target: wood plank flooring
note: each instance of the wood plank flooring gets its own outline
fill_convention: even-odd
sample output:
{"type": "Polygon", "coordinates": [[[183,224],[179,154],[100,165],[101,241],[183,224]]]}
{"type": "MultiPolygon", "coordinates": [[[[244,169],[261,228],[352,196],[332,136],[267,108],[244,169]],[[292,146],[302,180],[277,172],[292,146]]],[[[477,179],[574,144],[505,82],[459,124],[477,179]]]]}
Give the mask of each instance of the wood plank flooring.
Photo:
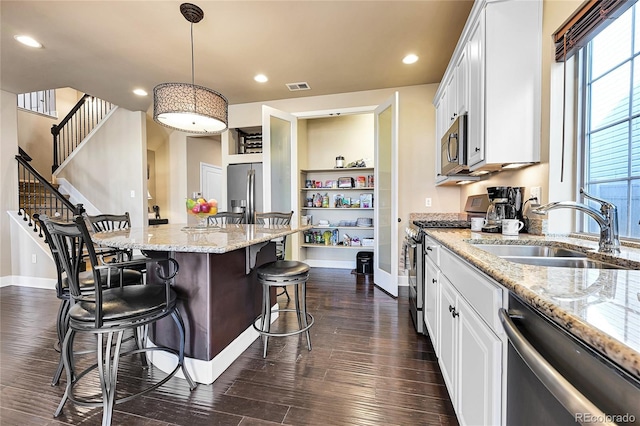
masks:
{"type": "MultiPolygon", "coordinates": [[[[371,283],[367,276],[352,274],[347,270],[313,268],[307,287],[307,308],[315,317],[315,324],[311,329],[312,351],[307,351],[305,335],[270,339],[267,358],[263,360],[261,339],[256,340],[213,385],[200,385],[191,393],[183,380],[175,378],[154,392],[116,406],[113,421],[114,425],[158,426],[172,424],[193,426],[204,425],[458,425],[431,345],[427,338],[416,333],[408,311],[407,288],[402,286],[400,297],[393,299],[371,283]]],[[[59,355],[53,348],[56,338],[54,323],[58,304],[54,291],[11,286],[0,288],[0,426],[81,424],[100,425],[103,409],[78,407],[68,402],[61,416],[54,420],[53,414],[64,391],[65,377],[57,387],[49,386],[59,355]]],[[[120,365],[118,390],[127,393],[143,387],[146,380],[157,380],[164,375],[156,369],[142,370],[138,359],[123,359],[120,365]]],[[[86,386],[78,389],[89,393],[97,380],[88,376],[86,386]]],[[[286,314],[279,321],[283,324],[287,322],[286,314]]],[[[280,296],[279,301],[285,303],[286,297],[280,296]]]]}

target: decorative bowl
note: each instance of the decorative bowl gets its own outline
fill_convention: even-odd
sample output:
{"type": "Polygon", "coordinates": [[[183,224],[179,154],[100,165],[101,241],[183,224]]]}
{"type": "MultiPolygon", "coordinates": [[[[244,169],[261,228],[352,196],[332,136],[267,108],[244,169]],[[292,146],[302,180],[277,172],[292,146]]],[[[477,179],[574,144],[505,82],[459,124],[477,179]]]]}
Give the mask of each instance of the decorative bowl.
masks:
{"type": "Polygon", "coordinates": [[[218,210],[217,206],[217,202],[214,198],[208,201],[203,198],[186,198],[186,207],[187,213],[200,219],[205,219],[209,216],[217,214],[218,210]]]}

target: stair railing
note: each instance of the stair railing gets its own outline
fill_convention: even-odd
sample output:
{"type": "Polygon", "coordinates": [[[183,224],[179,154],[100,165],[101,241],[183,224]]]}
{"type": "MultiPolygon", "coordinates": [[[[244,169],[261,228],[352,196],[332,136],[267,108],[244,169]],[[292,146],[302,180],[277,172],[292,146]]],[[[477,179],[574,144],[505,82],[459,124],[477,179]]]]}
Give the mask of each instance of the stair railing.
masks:
{"type": "Polygon", "coordinates": [[[18,215],[23,216],[23,220],[28,222],[29,227],[33,226],[33,232],[39,232],[40,237],[44,236],[39,228],[38,223],[33,216],[37,214],[45,214],[53,218],[57,218],[63,220],[71,221],[75,215],[83,214],[84,209],[82,204],[74,205],[38,172],[28,162],[32,159],[20,148],[20,154],[15,157],[18,163],[19,206],[18,215]]]}
{"type": "Polygon", "coordinates": [[[92,96],[88,94],[84,94],[83,96],[59,124],[52,126],[51,131],[53,138],[53,161],[52,172],[55,172],[57,169],[83,140],[112,109],[115,105],[111,103],[92,96]]]}

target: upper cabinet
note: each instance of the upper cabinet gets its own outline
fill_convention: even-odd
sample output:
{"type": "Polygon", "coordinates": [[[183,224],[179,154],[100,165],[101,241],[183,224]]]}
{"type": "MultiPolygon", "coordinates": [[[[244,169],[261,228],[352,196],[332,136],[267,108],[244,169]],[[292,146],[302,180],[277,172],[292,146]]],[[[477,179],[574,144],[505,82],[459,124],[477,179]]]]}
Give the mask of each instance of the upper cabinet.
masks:
{"type": "Polygon", "coordinates": [[[539,162],[540,154],[542,0],[522,1],[518,0],[492,1],[477,0],[473,8],[434,100],[437,112],[436,140],[440,140],[447,128],[441,120],[455,118],[454,114],[468,114],[467,163],[471,175],[500,170],[506,165],[517,163],[527,164],[539,162]],[[452,83],[455,88],[453,106],[450,94],[452,83]]]}

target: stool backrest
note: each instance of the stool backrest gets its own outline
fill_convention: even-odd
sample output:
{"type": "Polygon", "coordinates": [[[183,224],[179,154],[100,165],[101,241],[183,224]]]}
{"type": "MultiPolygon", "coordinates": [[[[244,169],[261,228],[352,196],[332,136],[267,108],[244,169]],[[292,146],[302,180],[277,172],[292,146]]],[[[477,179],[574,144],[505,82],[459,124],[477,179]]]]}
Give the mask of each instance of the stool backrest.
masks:
{"type": "Polygon", "coordinates": [[[94,232],[100,232],[124,229],[127,229],[131,227],[130,214],[126,212],[120,215],[114,214],[103,214],[91,216],[85,214],[85,218],[88,220],[92,227],[94,232]]]}
{"type": "MultiPolygon", "coordinates": [[[[70,296],[75,300],[84,300],[88,297],[92,302],[101,303],[90,295],[83,295],[78,274],[86,268],[86,260],[90,261],[94,277],[94,283],[100,283],[100,272],[96,253],[88,229],[84,220],[81,216],[77,216],[70,222],[51,219],[45,215],[40,215],[40,219],[48,236],[50,246],[54,252],[54,258],[57,257],[61,269],[66,275],[70,296]]],[[[98,290],[102,286],[94,286],[98,290]]]]}
{"type": "Polygon", "coordinates": [[[289,212],[255,212],[255,218],[254,222],[257,224],[280,225],[289,225],[293,214],[293,211],[289,212]]]}
{"type": "MultiPolygon", "coordinates": [[[[39,214],[35,214],[34,218],[39,222],[40,228],[44,233],[45,241],[49,247],[56,267],[57,277],[56,288],[57,298],[68,298],[68,295],[65,295],[65,290],[67,289],[66,282],[68,281],[63,279],[64,269],[62,265],[59,253],[54,244],[52,238],[46,225],[39,214]]],[[[45,217],[47,215],[41,215],[45,217]]]]}
{"type": "MultiPolygon", "coordinates": [[[[294,211],[289,212],[255,212],[254,219],[254,223],[262,225],[289,225],[294,211]]],[[[286,252],[286,243],[287,237],[272,239],[276,244],[276,256],[278,260],[284,260],[286,252]]]]}
{"type": "Polygon", "coordinates": [[[210,225],[235,224],[241,224],[244,217],[244,213],[223,212],[219,212],[215,215],[211,215],[207,217],[207,223],[210,225]]]}

